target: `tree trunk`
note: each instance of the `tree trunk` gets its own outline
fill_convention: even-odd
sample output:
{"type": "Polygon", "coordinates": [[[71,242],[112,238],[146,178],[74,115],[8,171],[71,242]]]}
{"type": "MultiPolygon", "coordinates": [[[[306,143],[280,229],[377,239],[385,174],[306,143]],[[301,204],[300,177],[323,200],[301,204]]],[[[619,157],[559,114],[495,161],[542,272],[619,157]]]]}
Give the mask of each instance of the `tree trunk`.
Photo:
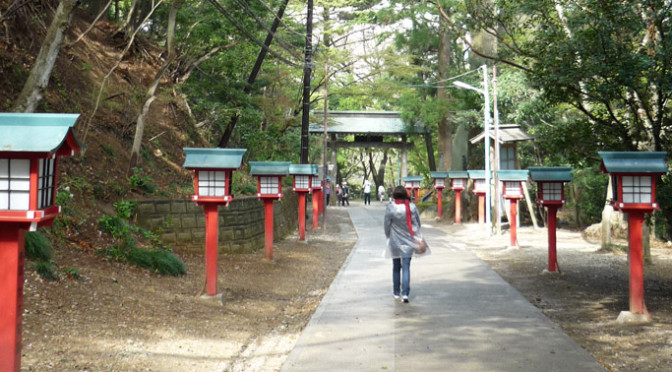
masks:
{"type": "MultiPolygon", "coordinates": [[[[115,64],[102,79],[101,83],[93,110],[88,120],[84,126],[84,133],[82,138],[82,142],[86,143],[87,138],[91,123],[99,107],[102,96],[106,82],[114,72],[119,66],[125,55],[133,44],[136,34],[140,31],[139,27],[138,29],[134,30],[130,37],[124,50],[122,51],[115,64]]],[[[163,2],[163,0],[159,0],[155,5],[152,12],[163,2]]],[[[149,14],[145,20],[147,20],[151,14],[149,14]]]]}
{"type": "Polygon", "coordinates": [[[78,0],[62,0],[59,5],[42,44],[36,61],[18,99],[16,100],[12,111],[17,112],[34,112],[37,106],[43,97],[43,93],[46,88],[57,57],[64,39],[64,33],[70,25],[73,11],[78,4],[78,0]]]}
{"type": "Polygon", "coordinates": [[[307,10],[306,33],[305,62],[304,60],[303,91],[303,97],[302,120],[301,131],[300,154],[300,163],[304,164],[308,163],[309,142],[309,124],[310,102],[310,91],[312,71],[311,63],[312,61],[312,40],[313,18],[313,0],[308,0],[307,10]]]}
{"type": "MultiPolygon", "coordinates": [[[[264,43],[265,48],[262,48],[255,63],[248,79],[248,84],[245,86],[244,91],[248,95],[251,91],[252,85],[255,81],[259,71],[267,53],[268,48],[271,44],[275,33],[280,23],[289,0],[284,0],[284,1],[278,10],[277,14],[272,24],[270,33],[268,33],[264,43]]],[[[223,148],[227,146],[231,138],[234,129],[238,120],[238,114],[232,115],[232,117],[220,139],[218,147],[223,148]]]]}
{"type": "Polygon", "coordinates": [[[179,9],[181,0],[174,0],[170,9],[169,13],[167,31],[166,43],[166,47],[168,54],[169,58],[176,53],[175,50],[175,32],[176,18],[178,10],[179,9]]]}
{"type": "Polygon", "coordinates": [[[121,32],[126,32],[127,29],[132,28],[131,26],[133,15],[137,7],[138,0],[133,0],[128,10],[127,16],[123,24],[120,25],[115,33],[115,35],[120,33],[121,32]]]}
{"type": "MultiPolygon", "coordinates": [[[[438,145],[439,161],[443,162],[437,167],[441,170],[446,170],[450,169],[452,161],[452,127],[448,115],[447,110],[438,124],[438,145]]],[[[451,44],[449,28],[445,19],[441,16],[440,23],[438,54],[438,66],[439,80],[442,81],[450,77],[450,60],[451,44]]],[[[446,88],[440,85],[437,91],[437,98],[441,107],[448,107],[448,94],[446,88]]]]}
{"type": "Polygon", "coordinates": [[[137,165],[144,133],[145,124],[145,120],[149,112],[151,105],[156,98],[156,92],[159,84],[165,72],[175,59],[175,55],[172,55],[157,73],[153,82],[148,89],[145,102],[136,122],[136,127],[133,144],[132,145],[131,156],[129,164],[129,171],[137,165]]]}

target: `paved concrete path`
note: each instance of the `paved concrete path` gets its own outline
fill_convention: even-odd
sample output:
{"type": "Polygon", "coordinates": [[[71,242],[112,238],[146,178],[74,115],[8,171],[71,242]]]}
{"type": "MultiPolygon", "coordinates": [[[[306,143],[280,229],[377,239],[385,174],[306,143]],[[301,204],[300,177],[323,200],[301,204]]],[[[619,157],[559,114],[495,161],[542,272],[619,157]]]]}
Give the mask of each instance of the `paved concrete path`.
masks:
{"type": "Polygon", "coordinates": [[[423,231],[432,251],[432,255],[412,260],[410,304],[403,304],[392,297],[391,260],[381,258],[386,242],[383,230],[383,218],[386,204],[374,203],[370,206],[350,204],[349,213],[358,235],[358,241],[281,370],[285,372],[316,371],[527,371],[606,371],[593,358],[485,264],[468,250],[469,241],[484,240],[484,235],[473,225],[466,225],[457,233],[450,236],[432,227],[430,222],[423,222],[423,231]]]}

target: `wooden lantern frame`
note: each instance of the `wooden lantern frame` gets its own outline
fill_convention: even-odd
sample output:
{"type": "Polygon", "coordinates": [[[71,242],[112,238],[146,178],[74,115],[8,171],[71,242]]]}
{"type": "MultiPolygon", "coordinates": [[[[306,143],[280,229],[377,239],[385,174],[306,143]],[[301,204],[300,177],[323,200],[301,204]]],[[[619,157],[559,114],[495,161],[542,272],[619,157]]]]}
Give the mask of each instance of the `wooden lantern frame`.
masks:
{"type": "Polygon", "coordinates": [[[600,167],[603,173],[608,173],[612,179],[613,197],[610,203],[616,209],[627,213],[629,230],[628,238],[629,285],[629,311],[622,311],[617,320],[625,322],[651,322],[651,317],[646,307],[644,298],[643,231],[645,214],[650,214],[659,207],[655,198],[655,184],[656,178],[668,172],[665,160],[667,152],[598,152],[602,160],[600,167]],[[646,200],[642,200],[642,196],[646,196],[646,200]]]}
{"type": "Polygon", "coordinates": [[[487,190],[487,186],[485,182],[485,170],[469,170],[468,173],[469,179],[471,179],[473,184],[472,187],[472,192],[477,195],[485,194],[487,190]]]}
{"type": "Polygon", "coordinates": [[[529,174],[528,170],[501,170],[497,172],[498,178],[502,185],[502,198],[510,200],[519,200],[524,198],[522,183],[527,181],[529,174]]]}
{"type": "Polygon", "coordinates": [[[448,171],[448,175],[451,181],[450,184],[451,190],[456,191],[454,192],[460,191],[464,191],[467,187],[469,176],[468,171],[448,171]]]}
{"type": "Polygon", "coordinates": [[[556,206],[561,207],[566,203],[564,185],[572,180],[571,167],[529,167],[530,178],[538,184],[536,203],[545,206],[556,206]]]}
{"type": "Polygon", "coordinates": [[[437,171],[433,171],[429,173],[431,174],[430,175],[433,180],[433,185],[434,189],[438,190],[442,190],[446,188],[447,184],[446,185],[446,180],[448,177],[449,172],[437,171]]]}
{"type": "Polygon", "coordinates": [[[567,167],[529,167],[528,170],[531,179],[537,183],[538,189],[536,203],[546,208],[547,212],[548,248],[548,261],[547,272],[552,273],[561,272],[557,256],[557,241],[556,230],[557,212],[565,203],[564,184],[572,180],[571,168],[567,167]]]}
{"type": "Polygon", "coordinates": [[[646,213],[651,213],[659,208],[656,198],[656,178],[668,172],[665,161],[666,152],[598,152],[602,159],[600,168],[603,173],[608,173],[612,181],[612,198],[609,203],[617,210],[628,211],[642,211],[646,213]],[[649,200],[641,200],[644,195],[649,200]]]}
{"type": "Polygon", "coordinates": [[[25,230],[34,231],[41,226],[51,225],[61,211],[61,207],[55,204],[58,185],[58,166],[60,156],[72,156],[81,150],[81,146],[74,133],[73,128],[80,114],[0,113],[0,129],[3,135],[0,139],[0,207],[0,249],[0,313],[0,371],[20,371],[21,365],[23,307],[23,291],[25,275],[25,230]]]}
{"type": "Polygon", "coordinates": [[[185,161],[182,167],[194,171],[194,193],[190,199],[200,205],[207,203],[222,204],[228,205],[233,200],[234,196],[232,193],[232,180],[233,172],[239,168],[242,162],[242,158],[247,150],[243,149],[196,148],[182,148],[185,155],[185,161]]]}

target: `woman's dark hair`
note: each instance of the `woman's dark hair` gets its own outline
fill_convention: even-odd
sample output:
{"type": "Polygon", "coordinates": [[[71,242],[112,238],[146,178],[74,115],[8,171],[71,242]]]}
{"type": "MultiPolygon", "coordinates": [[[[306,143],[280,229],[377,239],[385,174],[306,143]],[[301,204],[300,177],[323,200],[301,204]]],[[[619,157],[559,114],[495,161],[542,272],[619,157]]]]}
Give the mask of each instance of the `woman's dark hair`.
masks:
{"type": "Polygon", "coordinates": [[[406,200],[406,199],[410,200],[410,198],[404,186],[399,185],[395,187],[393,191],[392,196],[395,200],[406,200]]]}

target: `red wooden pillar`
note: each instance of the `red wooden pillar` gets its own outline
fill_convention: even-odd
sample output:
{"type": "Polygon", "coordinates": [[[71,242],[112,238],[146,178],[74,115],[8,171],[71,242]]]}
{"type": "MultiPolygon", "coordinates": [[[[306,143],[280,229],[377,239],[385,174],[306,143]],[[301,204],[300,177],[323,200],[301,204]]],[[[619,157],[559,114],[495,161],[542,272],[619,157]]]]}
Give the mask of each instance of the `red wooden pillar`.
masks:
{"type": "Polygon", "coordinates": [[[417,189],[414,189],[414,203],[418,204],[419,189],[415,188],[417,189]]]}
{"type": "Polygon", "coordinates": [[[483,229],[484,225],[484,217],[485,199],[485,195],[483,194],[478,194],[478,218],[479,224],[483,229]]]}
{"type": "Polygon", "coordinates": [[[273,205],[274,199],[264,199],[265,225],[265,258],[269,260],[273,260],[273,205]]]}
{"type": "Polygon", "coordinates": [[[442,215],[442,190],[441,188],[437,188],[437,210],[438,218],[441,219],[442,215]]]}
{"type": "Polygon", "coordinates": [[[320,215],[319,201],[318,192],[314,191],[312,200],[313,216],[313,229],[317,229],[319,226],[319,213],[320,215]]]}
{"type": "Polygon", "coordinates": [[[298,192],[299,216],[298,215],[299,237],[300,242],[305,240],[306,220],[306,192],[298,192]]]}
{"type": "Polygon", "coordinates": [[[2,311],[0,311],[0,371],[20,371],[23,300],[24,266],[25,261],[24,254],[24,241],[25,231],[17,224],[3,222],[0,226],[0,298],[2,302],[2,311]]]}
{"type": "Polygon", "coordinates": [[[557,211],[558,207],[554,205],[550,205],[547,207],[548,215],[548,256],[548,272],[555,272],[559,269],[558,267],[556,245],[556,225],[557,211]]]}
{"type": "Polygon", "coordinates": [[[324,214],[325,209],[324,205],[324,201],[323,190],[318,190],[314,192],[314,196],[318,198],[318,207],[319,213],[320,215],[324,214]]]}
{"type": "Polygon", "coordinates": [[[206,231],[205,232],[205,241],[206,245],[205,250],[206,280],[206,294],[210,296],[215,296],[217,293],[217,261],[218,239],[218,205],[215,203],[201,203],[204,207],[206,231]]]}
{"type": "Polygon", "coordinates": [[[642,243],[643,235],[642,228],[644,220],[644,211],[627,211],[629,222],[629,249],[630,271],[630,295],[629,304],[630,312],[634,314],[648,314],[645,303],[644,298],[643,258],[642,247],[642,243]]]}
{"type": "Polygon", "coordinates": [[[510,199],[510,215],[511,219],[510,224],[511,233],[510,240],[510,246],[512,247],[517,246],[517,203],[518,199],[510,199]]]}
{"type": "MultiPolygon", "coordinates": [[[[461,191],[457,190],[455,192],[455,223],[457,224],[461,224],[461,191]]],[[[479,200],[480,202],[480,197],[479,200]]]]}

